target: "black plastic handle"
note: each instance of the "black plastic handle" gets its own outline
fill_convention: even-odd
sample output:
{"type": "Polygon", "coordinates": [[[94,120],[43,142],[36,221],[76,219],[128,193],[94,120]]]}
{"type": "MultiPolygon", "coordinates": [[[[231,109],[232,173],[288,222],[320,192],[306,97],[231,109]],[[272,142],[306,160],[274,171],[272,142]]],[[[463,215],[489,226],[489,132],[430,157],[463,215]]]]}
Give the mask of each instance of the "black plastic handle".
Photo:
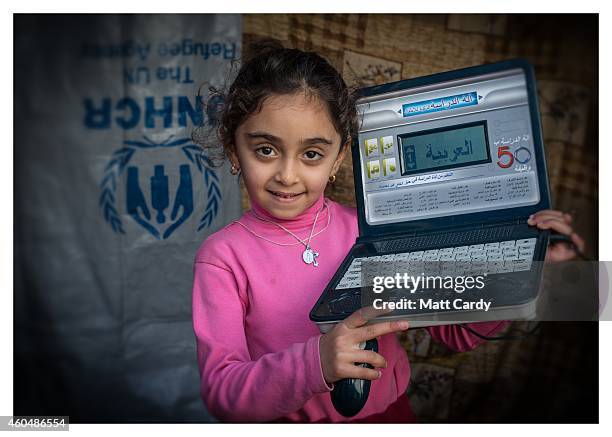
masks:
{"type": "MultiPolygon", "coordinates": [[[[346,417],[352,417],[359,413],[366,403],[370,392],[371,381],[367,380],[352,378],[347,378],[336,382],[331,393],[331,400],[336,410],[342,415],[346,417]]],[[[363,350],[372,350],[378,353],[378,343],[376,339],[372,339],[367,341],[363,350]]],[[[359,366],[373,369],[372,365],[365,363],[354,363],[359,366]]]]}

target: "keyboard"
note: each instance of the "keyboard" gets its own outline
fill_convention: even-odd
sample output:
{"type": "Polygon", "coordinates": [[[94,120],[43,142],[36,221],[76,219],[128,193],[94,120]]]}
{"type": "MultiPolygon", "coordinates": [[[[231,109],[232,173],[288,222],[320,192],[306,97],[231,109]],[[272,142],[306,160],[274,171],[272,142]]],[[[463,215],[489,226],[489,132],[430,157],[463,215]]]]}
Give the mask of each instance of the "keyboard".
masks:
{"type": "Polygon", "coordinates": [[[536,243],[536,237],[527,239],[509,240],[428,250],[424,250],[358,258],[353,259],[349,267],[335,289],[338,290],[362,287],[362,266],[368,262],[376,262],[376,275],[393,276],[397,273],[406,273],[416,275],[425,274],[456,275],[463,274],[480,275],[531,270],[536,243]],[[400,266],[402,270],[398,271],[400,266]]]}

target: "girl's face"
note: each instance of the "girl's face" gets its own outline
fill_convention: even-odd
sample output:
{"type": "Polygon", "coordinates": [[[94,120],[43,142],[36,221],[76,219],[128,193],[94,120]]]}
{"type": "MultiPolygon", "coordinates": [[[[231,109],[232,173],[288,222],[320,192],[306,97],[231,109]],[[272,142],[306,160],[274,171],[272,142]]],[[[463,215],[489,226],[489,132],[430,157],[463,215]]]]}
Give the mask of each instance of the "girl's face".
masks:
{"type": "Polygon", "coordinates": [[[273,95],[265,100],[260,111],[249,116],[236,130],[234,152],[229,155],[233,163],[239,165],[251,200],[257,203],[272,215],[281,219],[293,218],[312,205],[323,193],[330,175],[336,173],[347,149],[340,145],[340,135],[335,129],[324,104],[316,98],[299,93],[290,95],[273,95]]]}

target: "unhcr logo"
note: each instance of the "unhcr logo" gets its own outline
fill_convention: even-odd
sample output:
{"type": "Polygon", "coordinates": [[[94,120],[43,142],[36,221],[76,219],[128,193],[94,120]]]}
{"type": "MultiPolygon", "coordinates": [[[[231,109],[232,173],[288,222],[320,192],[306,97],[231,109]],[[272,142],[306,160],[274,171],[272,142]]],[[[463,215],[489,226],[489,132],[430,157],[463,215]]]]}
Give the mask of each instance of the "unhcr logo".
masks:
{"type": "Polygon", "coordinates": [[[218,176],[212,168],[212,163],[200,147],[192,143],[189,137],[175,140],[171,137],[163,142],[157,143],[144,136],[142,141],[124,141],[123,147],[115,151],[105,167],[103,179],[100,184],[101,193],[99,203],[104,218],[115,233],[125,234],[122,221],[117,208],[117,192],[119,181],[124,181],[125,207],[129,216],[152,235],[159,239],[166,239],[187,220],[191,217],[195,209],[193,182],[202,180],[207,198],[203,201],[203,215],[199,218],[198,231],[210,226],[217,215],[222,198],[218,176]],[[186,162],[178,167],[179,180],[176,186],[172,188],[168,174],[168,170],[164,164],[156,164],[147,168],[133,164],[133,159],[136,153],[149,153],[155,150],[171,151],[180,151],[186,162]],[[142,173],[150,173],[148,186],[141,185],[142,173]],[[127,177],[121,178],[125,172],[127,177]],[[192,170],[197,170],[194,176],[192,170]]]}

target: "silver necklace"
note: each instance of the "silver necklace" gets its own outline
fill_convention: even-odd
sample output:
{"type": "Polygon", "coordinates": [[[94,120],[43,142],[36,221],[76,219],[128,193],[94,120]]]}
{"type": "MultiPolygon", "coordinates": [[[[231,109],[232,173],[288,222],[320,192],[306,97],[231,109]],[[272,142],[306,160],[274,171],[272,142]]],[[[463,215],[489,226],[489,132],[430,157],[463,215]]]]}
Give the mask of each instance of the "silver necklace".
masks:
{"type": "Polygon", "coordinates": [[[279,243],[262,236],[255,232],[239,221],[234,221],[242,226],[248,231],[259,238],[274,244],[281,246],[292,246],[298,244],[302,244],[306,247],[302,254],[302,260],[307,264],[313,264],[313,266],[318,267],[318,263],[317,258],[320,254],[314,251],[310,246],[311,239],[325,230],[329,226],[331,215],[326,201],[317,213],[311,229],[309,237],[306,241],[297,236],[296,234],[278,223],[261,217],[253,210],[252,212],[259,220],[273,224],[282,229],[298,240],[296,243],[279,243]],[[326,226],[320,231],[315,234],[313,234],[318,217],[323,208],[327,208],[328,212],[328,218],[326,226]]]}

